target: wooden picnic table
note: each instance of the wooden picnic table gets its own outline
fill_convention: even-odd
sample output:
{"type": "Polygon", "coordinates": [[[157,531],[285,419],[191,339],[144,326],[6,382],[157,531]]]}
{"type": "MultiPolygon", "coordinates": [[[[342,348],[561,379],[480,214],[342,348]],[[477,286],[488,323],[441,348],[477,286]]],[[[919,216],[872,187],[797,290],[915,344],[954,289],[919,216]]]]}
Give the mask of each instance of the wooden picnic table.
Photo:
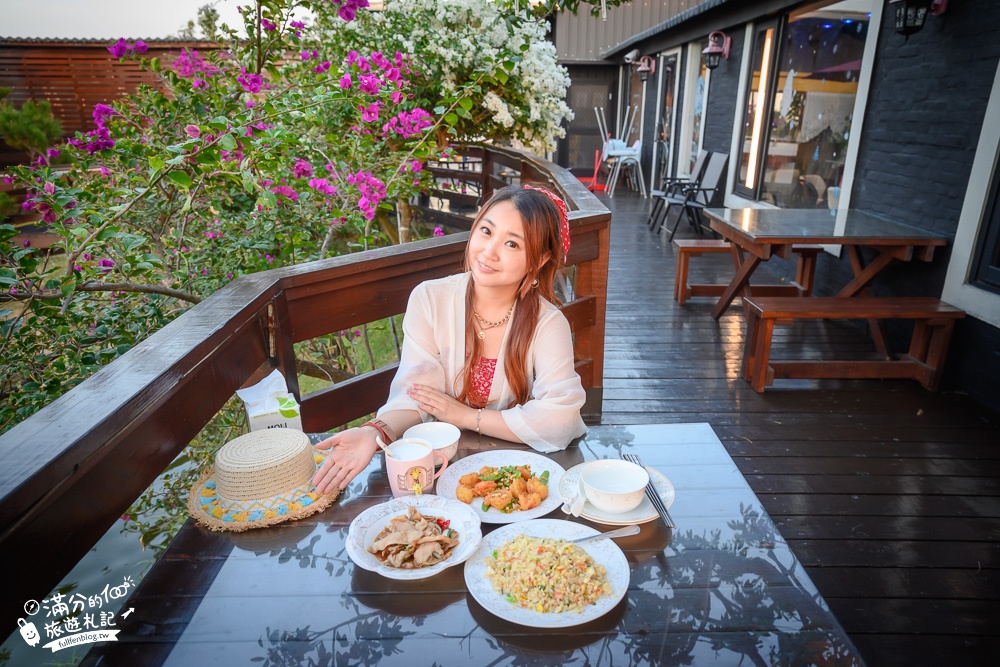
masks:
{"type": "MultiPolygon", "coordinates": [[[[708,423],[634,426],[596,426],[566,450],[549,456],[567,470],[586,461],[637,453],[646,465],[668,476],[677,496],[669,510],[678,527],[671,531],[657,518],[641,524],[640,534],[617,540],[628,561],[629,581],[624,598],[602,617],[574,627],[542,628],[515,624],[488,611],[468,593],[461,564],[423,581],[396,581],[355,566],[344,547],[350,524],[360,512],[391,498],[381,459],[375,460],[330,508],[304,521],[239,534],[213,533],[189,521],[124,605],[135,612],[118,622],[118,641],[95,645],[82,665],[326,665],[657,664],[816,664],[863,665],[854,647],[708,423]]],[[[530,451],[527,447],[463,432],[458,457],[502,449],[530,451]]],[[[570,517],[557,508],[545,518],[572,520],[606,532],[614,527],[570,517]]],[[[483,523],[484,535],[499,526],[483,523]]]]}
{"type": "MultiPolygon", "coordinates": [[[[736,297],[745,293],[752,275],[761,263],[775,256],[786,258],[792,257],[792,246],[802,244],[841,245],[848,256],[854,276],[835,296],[848,297],[864,293],[872,280],[893,261],[931,261],[935,248],[947,244],[943,236],[898,222],[877,214],[855,209],[836,211],[825,209],[726,209],[705,209],[711,227],[729,242],[738,267],[735,276],[723,292],[712,311],[713,318],[719,319],[736,297]],[[861,251],[864,247],[876,252],[874,259],[866,263],[861,251]]],[[[870,321],[872,336],[879,353],[888,356],[889,352],[880,324],[876,321],[870,321]]]]}

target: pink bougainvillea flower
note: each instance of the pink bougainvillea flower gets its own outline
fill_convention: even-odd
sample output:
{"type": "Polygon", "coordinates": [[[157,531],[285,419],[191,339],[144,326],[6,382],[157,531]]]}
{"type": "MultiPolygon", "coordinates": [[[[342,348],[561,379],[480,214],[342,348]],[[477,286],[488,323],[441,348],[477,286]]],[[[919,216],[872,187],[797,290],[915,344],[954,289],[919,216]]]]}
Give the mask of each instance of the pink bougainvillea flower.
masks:
{"type": "Polygon", "coordinates": [[[200,128],[195,125],[186,125],[185,130],[189,137],[194,138],[199,138],[201,134],[200,128]]]}
{"type": "Polygon", "coordinates": [[[105,104],[99,103],[94,106],[92,115],[95,125],[99,128],[105,127],[108,119],[112,116],[117,115],[117,112],[111,107],[105,104]]]}
{"type": "Polygon", "coordinates": [[[246,92],[255,94],[260,92],[263,83],[263,79],[261,75],[253,73],[249,73],[242,67],[241,74],[236,78],[246,92]]]}
{"type": "Polygon", "coordinates": [[[355,187],[360,195],[358,206],[366,220],[372,220],[375,216],[375,210],[379,204],[386,196],[385,185],[371,173],[363,171],[359,171],[354,174],[348,176],[347,181],[355,187]]]}
{"type": "Polygon", "coordinates": [[[119,38],[115,43],[107,48],[113,57],[118,59],[122,58],[126,55],[128,48],[125,38],[119,38]]]}
{"type": "Polygon", "coordinates": [[[301,30],[305,28],[305,24],[300,21],[291,21],[289,24],[289,28],[292,30],[296,37],[301,37],[301,30]]]}
{"type": "Polygon", "coordinates": [[[436,226],[433,231],[433,235],[436,237],[441,237],[445,236],[445,233],[441,226],[436,226]]]}
{"type": "Polygon", "coordinates": [[[383,135],[398,134],[404,138],[408,138],[420,135],[424,130],[433,125],[433,116],[419,107],[411,111],[402,111],[382,126],[383,135]]]}
{"type": "Polygon", "coordinates": [[[316,73],[322,73],[330,69],[331,64],[330,61],[324,61],[312,69],[316,73]]]}
{"type": "Polygon", "coordinates": [[[313,167],[309,162],[303,159],[297,159],[293,167],[293,176],[296,178],[307,178],[312,176],[313,172],[313,167]]]}
{"type": "Polygon", "coordinates": [[[381,80],[377,76],[371,75],[361,75],[359,78],[359,90],[364,93],[374,95],[380,91],[382,84],[381,80]]]}
{"type": "Polygon", "coordinates": [[[299,196],[295,190],[288,186],[275,185],[269,189],[277,195],[283,196],[293,201],[298,201],[299,196]]]}
{"type": "Polygon", "coordinates": [[[132,45],[128,44],[124,38],[119,38],[115,43],[107,48],[113,57],[120,59],[124,57],[146,52],[149,48],[143,40],[137,40],[132,45]]]}
{"type": "Polygon", "coordinates": [[[374,102],[366,106],[358,105],[358,108],[361,112],[363,121],[368,122],[374,122],[379,120],[380,103],[374,102]]]}
{"type": "Polygon", "coordinates": [[[265,30],[269,31],[273,31],[277,29],[277,25],[271,21],[265,18],[261,19],[261,25],[265,30]]]}
{"type": "Polygon", "coordinates": [[[340,87],[343,89],[350,89],[353,83],[351,76],[347,72],[340,78],[340,87]]]}
{"type": "Polygon", "coordinates": [[[115,264],[113,260],[107,259],[102,259],[98,261],[98,266],[106,268],[112,268],[115,264]]]}
{"type": "Polygon", "coordinates": [[[55,185],[51,182],[46,182],[43,188],[45,193],[50,195],[54,194],[55,190],[55,185]]]}

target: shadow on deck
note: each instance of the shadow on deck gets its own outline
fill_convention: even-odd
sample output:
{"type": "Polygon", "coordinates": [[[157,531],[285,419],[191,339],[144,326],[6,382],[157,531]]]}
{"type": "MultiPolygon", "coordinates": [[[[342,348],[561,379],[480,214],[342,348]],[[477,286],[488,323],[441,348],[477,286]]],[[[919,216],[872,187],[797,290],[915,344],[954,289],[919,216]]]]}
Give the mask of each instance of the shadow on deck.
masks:
{"type": "MultiPolygon", "coordinates": [[[[644,223],[652,202],[620,189],[614,198],[598,195],[612,211],[602,424],[709,422],[866,660],[871,665],[991,664],[1000,633],[1000,416],[962,394],[926,391],[913,381],[785,380],[757,395],[739,375],[745,327],[741,309],[734,305],[717,323],[711,316],[712,299],[695,299],[680,307],[673,297],[675,254],[665,235],[651,234],[644,223]]],[[[778,328],[774,349],[789,344],[800,354],[869,349],[863,330],[835,321],[778,328]]],[[[733,269],[728,255],[714,255],[692,261],[692,279],[697,282],[729,282],[733,269]]],[[[677,237],[695,235],[682,223],[677,237]]]]}

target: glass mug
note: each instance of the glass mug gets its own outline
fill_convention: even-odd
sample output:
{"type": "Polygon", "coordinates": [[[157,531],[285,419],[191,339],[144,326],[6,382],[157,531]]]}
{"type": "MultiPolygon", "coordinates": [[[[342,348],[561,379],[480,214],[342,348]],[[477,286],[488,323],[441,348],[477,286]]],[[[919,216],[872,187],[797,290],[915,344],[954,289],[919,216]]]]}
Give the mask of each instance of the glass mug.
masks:
{"type": "Polygon", "coordinates": [[[385,451],[385,462],[390,488],[394,497],[398,497],[432,492],[434,481],[447,467],[447,457],[437,450],[426,440],[415,438],[401,438],[388,446],[385,451]],[[435,458],[441,459],[441,466],[437,473],[434,472],[435,458]]]}

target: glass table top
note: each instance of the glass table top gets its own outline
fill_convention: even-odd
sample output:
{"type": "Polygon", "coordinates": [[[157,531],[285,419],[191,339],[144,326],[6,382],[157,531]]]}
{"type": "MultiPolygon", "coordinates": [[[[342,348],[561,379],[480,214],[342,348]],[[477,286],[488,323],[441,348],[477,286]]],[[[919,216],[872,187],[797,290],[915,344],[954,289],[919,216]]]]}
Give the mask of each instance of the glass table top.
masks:
{"type": "Polygon", "coordinates": [[[844,211],[843,225],[838,225],[838,212],[825,209],[757,209],[752,208],[736,209],[705,209],[709,219],[754,242],[856,243],[870,245],[906,244],[911,245],[944,245],[946,237],[873,213],[855,209],[844,211]]]}
{"type": "MultiPolygon", "coordinates": [[[[551,457],[567,470],[578,463],[632,453],[670,478],[677,493],[670,512],[678,527],[671,532],[658,520],[642,524],[640,534],[617,540],[630,565],[630,581],[625,598],[603,617],[572,628],[544,629],[516,625],[487,611],[467,593],[461,565],[420,581],[391,580],[355,566],[344,548],[349,524],[358,513],[391,497],[381,459],[376,459],[329,509],[305,521],[237,534],[213,533],[188,522],[127,603],[136,612],[120,625],[119,641],[95,646],[88,656],[89,663],[191,665],[532,665],[567,664],[662,665],[811,664],[863,665],[862,659],[708,424],[592,426],[587,435],[551,457]]],[[[532,451],[525,447],[463,432],[459,456],[505,448],[532,451]]],[[[554,511],[548,518],[573,520],[604,531],[612,528],[554,511]]],[[[484,534],[498,527],[483,523],[484,534]]]]}

